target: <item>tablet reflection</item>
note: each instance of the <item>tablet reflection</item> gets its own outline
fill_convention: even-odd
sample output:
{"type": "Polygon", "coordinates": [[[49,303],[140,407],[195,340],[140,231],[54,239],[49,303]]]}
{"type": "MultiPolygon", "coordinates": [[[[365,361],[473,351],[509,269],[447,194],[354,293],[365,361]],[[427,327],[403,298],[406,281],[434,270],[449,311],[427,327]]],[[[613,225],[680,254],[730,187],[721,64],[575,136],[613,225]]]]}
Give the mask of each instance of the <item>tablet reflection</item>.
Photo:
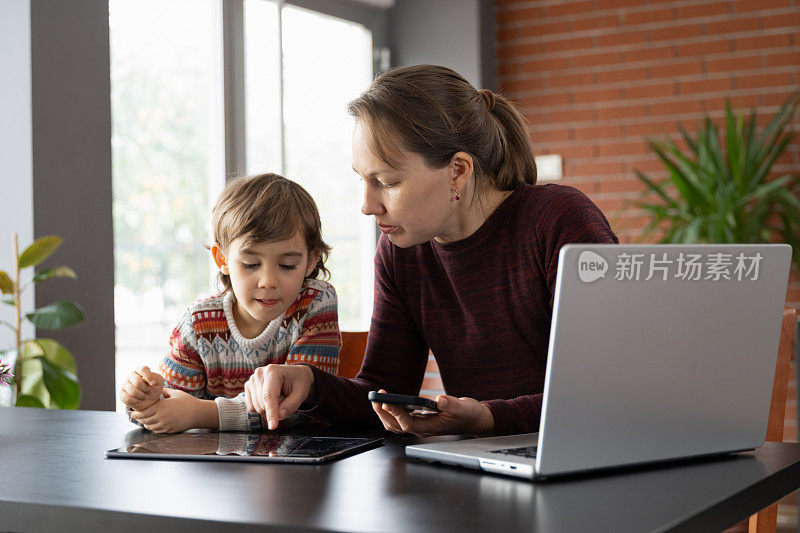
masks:
{"type": "Polygon", "coordinates": [[[170,435],[140,443],[127,446],[124,451],[131,453],[160,454],[168,454],[177,453],[191,455],[217,455],[219,447],[219,434],[197,433],[185,433],[187,434],[170,435]]]}

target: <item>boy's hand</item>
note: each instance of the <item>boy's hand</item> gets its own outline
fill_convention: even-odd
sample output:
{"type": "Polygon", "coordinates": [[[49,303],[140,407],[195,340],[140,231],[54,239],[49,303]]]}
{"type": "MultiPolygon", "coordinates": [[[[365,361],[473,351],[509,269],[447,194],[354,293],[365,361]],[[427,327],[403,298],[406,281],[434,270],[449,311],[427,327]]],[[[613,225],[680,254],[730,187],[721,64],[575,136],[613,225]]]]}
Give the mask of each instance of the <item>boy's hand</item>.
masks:
{"type": "Polygon", "coordinates": [[[164,380],[162,376],[150,370],[148,366],[144,366],[131,373],[126,382],[121,389],[119,395],[121,401],[127,406],[135,410],[140,411],[144,410],[151,406],[158,401],[164,388],[164,380]]]}
{"type": "Polygon", "coordinates": [[[212,407],[207,404],[212,404],[216,413],[216,404],[210,401],[205,402],[185,392],[167,388],[162,390],[165,398],[142,410],[132,412],[130,417],[143,424],[145,428],[157,433],[178,433],[189,429],[208,426],[204,422],[207,408],[212,407]]]}

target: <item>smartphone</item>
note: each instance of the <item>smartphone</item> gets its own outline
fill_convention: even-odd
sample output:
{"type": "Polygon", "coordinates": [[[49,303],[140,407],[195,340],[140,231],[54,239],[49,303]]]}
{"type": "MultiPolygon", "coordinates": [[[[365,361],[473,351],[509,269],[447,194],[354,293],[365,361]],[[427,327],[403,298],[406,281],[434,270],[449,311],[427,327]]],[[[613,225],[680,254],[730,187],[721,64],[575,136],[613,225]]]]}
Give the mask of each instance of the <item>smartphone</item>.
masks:
{"type": "Polygon", "coordinates": [[[432,413],[438,412],[437,403],[433,400],[417,396],[403,395],[387,393],[381,393],[371,390],[368,394],[368,398],[371,402],[395,405],[401,406],[410,411],[420,411],[432,413]]]}

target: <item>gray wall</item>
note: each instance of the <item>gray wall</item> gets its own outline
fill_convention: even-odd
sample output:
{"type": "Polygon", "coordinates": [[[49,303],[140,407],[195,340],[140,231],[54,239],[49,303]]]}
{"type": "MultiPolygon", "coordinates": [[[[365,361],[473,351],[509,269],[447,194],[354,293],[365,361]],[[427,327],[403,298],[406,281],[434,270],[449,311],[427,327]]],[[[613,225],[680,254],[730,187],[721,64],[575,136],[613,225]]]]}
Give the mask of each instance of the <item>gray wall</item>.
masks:
{"type": "Polygon", "coordinates": [[[457,71],[478,88],[496,89],[494,69],[494,22],[492,0],[397,0],[397,4],[389,10],[389,42],[392,54],[392,66],[401,66],[428,63],[437,64],[449,67],[457,71]]]}
{"type": "Polygon", "coordinates": [[[108,5],[106,0],[36,0],[30,4],[30,30],[32,109],[32,142],[34,218],[35,235],[59,234],[65,242],[48,264],[67,264],[78,273],[78,280],[55,280],[39,285],[36,292],[37,308],[62,299],[75,300],[83,306],[88,320],[70,330],[37,332],[39,336],[50,336],[65,345],[76,356],[79,378],[83,387],[82,409],[113,410],[115,394],[114,374],[113,243],[112,219],[110,95],[108,5]]]}

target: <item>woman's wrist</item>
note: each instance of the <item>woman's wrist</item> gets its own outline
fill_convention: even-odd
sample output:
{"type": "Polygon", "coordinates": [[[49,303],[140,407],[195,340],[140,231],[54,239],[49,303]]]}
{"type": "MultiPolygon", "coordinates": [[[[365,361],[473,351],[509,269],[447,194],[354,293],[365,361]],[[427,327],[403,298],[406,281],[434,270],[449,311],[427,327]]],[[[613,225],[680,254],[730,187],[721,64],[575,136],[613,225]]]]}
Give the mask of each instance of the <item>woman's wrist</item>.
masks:
{"type": "Polygon", "coordinates": [[[308,393],[306,399],[313,397],[315,394],[315,379],[313,370],[309,367],[306,367],[308,371],[308,381],[309,379],[308,393]]]}
{"type": "Polygon", "coordinates": [[[307,409],[311,406],[316,404],[318,400],[317,393],[316,394],[315,376],[314,371],[312,366],[307,364],[300,365],[307,370],[306,380],[308,384],[306,397],[301,404],[299,409],[302,410],[307,409]]]}
{"type": "Polygon", "coordinates": [[[479,412],[479,416],[474,429],[473,434],[479,437],[486,436],[492,436],[495,432],[495,427],[494,418],[490,408],[485,403],[478,403],[482,408],[479,412]]]}

